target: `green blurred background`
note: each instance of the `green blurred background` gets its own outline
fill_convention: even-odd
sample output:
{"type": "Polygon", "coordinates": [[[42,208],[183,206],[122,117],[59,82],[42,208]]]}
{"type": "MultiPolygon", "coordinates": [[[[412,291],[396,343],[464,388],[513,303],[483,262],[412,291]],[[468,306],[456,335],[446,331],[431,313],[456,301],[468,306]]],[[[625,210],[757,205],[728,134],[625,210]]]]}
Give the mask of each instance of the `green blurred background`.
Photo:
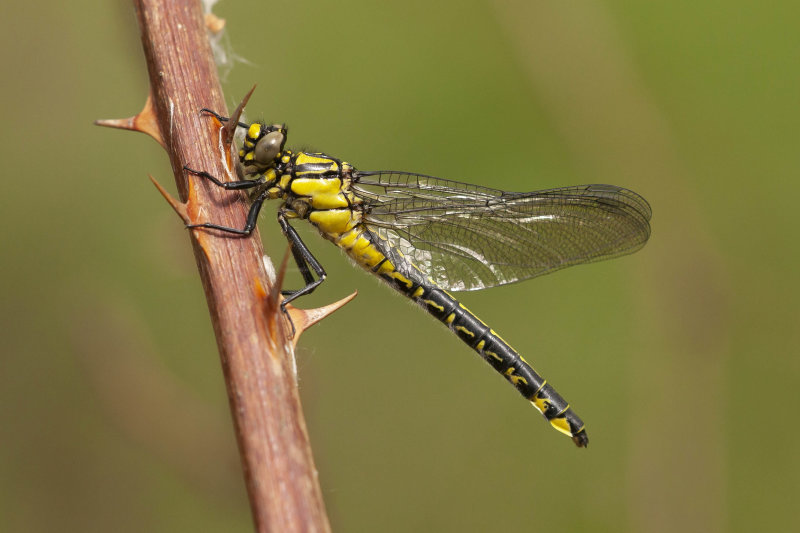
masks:
{"type": "MultiPolygon", "coordinates": [[[[335,531],[796,531],[800,476],[796,419],[800,331],[797,218],[800,170],[800,11],[796,2],[691,2],[467,0],[397,2],[276,0],[271,2],[227,1],[219,5],[233,52],[245,59],[229,72],[224,85],[231,108],[254,83],[260,84],[249,106],[250,118],[289,122],[293,146],[327,151],[366,169],[404,169],[518,191],[600,181],[630,187],[648,198],[654,210],[652,241],[639,253],[619,260],[566,270],[531,282],[464,295],[464,301],[524,354],[568,398],[587,423],[591,446],[583,451],[548,427],[526,402],[442,326],[352,266],[335,248],[305,231],[307,241],[329,272],[329,282],[303,303],[312,307],[359,289],[357,300],[304,335],[298,353],[301,391],[328,511],[335,531]]],[[[143,104],[148,84],[133,10],[129,2],[49,2],[5,4],[2,46],[4,119],[0,298],[0,531],[251,531],[251,525],[216,347],[185,229],[147,179],[148,172],[175,190],[165,153],[144,135],[93,127],[93,119],[132,116],[143,104]]],[[[286,248],[268,207],[261,226],[268,251],[279,256],[286,248]]]]}

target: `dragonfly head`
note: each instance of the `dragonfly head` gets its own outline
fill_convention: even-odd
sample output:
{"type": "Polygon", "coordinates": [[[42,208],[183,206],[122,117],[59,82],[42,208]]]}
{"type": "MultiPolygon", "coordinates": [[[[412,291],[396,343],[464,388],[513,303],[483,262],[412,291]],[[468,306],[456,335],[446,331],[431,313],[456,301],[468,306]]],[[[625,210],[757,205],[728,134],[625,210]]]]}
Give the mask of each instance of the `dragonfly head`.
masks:
{"type": "Polygon", "coordinates": [[[284,147],[288,130],[285,124],[278,124],[268,125],[260,123],[253,123],[248,128],[239,156],[245,175],[259,173],[276,166],[284,155],[284,147]]]}

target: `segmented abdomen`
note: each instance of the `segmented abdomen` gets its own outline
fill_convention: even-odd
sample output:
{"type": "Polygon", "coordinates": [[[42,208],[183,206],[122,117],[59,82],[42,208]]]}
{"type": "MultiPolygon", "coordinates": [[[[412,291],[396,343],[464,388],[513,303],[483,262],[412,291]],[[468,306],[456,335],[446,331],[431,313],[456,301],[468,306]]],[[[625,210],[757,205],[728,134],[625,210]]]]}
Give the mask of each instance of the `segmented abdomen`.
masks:
{"type": "Polygon", "coordinates": [[[507,343],[482,321],[421,271],[399,251],[382,238],[360,224],[343,234],[326,236],[342,248],[362,267],[376,274],[396,289],[418,303],[432,315],[449,327],[461,339],[472,348],[539,410],[555,429],[571,437],[578,447],[584,447],[588,442],[583,422],[572,410],[567,402],[507,343]]]}

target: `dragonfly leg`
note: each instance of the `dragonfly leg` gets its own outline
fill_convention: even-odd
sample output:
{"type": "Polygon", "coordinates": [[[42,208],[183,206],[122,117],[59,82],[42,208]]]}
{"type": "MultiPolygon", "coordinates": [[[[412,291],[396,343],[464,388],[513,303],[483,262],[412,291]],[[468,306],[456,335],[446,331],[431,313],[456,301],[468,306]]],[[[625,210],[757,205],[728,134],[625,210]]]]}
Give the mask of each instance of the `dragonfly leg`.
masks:
{"type": "MultiPolygon", "coordinates": [[[[185,228],[200,228],[215,229],[229,233],[245,236],[250,235],[255,227],[260,210],[265,200],[268,199],[268,190],[265,190],[254,199],[249,210],[244,228],[240,229],[223,226],[211,223],[189,224],[185,228]]],[[[265,182],[263,176],[257,180],[247,180],[232,182],[221,182],[206,172],[200,172],[189,169],[185,167],[187,171],[192,173],[209,179],[219,186],[229,190],[243,189],[252,188],[265,182]]]]}
{"type": "Polygon", "coordinates": [[[293,256],[306,284],[302,289],[291,291],[281,291],[285,298],[280,305],[282,311],[289,322],[292,331],[291,335],[293,338],[296,333],[296,329],[290,315],[286,309],[286,305],[298,297],[312,293],[326,278],[327,274],[319,262],[313,255],[293,227],[289,224],[286,216],[283,211],[279,211],[278,216],[278,220],[282,230],[290,244],[293,256]],[[315,280],[311,272],[312,268],[319,278],[315,280]]]}
{"type": "MultiPolygon", "coordinates": [[[[222,122],[227,122],[231,119],[228,117],[224,117],[212,110],[207,108],[203,108],[199,111],[202,113],[204,112],[212,115],[222,122]]],[[[251,125],[241,122],[238,122],[237,125],[243,128],[247,128],[251,125]]]]}
{"type": "MultiPolygon", "coordinates": [[[[299,248],[292,245],[291,247],[292,254],[295,261],[306,285],[306,286],[316,283],[305,257],[299,248]]],[[[299,291],[289,290],[283,290],[282,293],[285,296],[289,296],[299,291]]]]}
{"type": "Polygon", "coordinates": [[[281,291],[286,297],[281,305],[284,307],[288,303],[297,298],[311,293],[325,280],[327,275],[324,269],[302,240],[294,228],[290,225],[284,212],[280,211],[278,214],[278,220],[283,232],[290,244],[293,256],[306,284],[303,288],[296,290],[281,291]],[[317,275],[317,279],[315,280],[311,270],[317,275]]]}
{"type": "Polygon", "coordinates": [[[204,171],[199,171],[192,169],[185,165],[183,169],[191,174],[210,180],[214,184],[227,190],[238,190],[254,188],[267,182],[266,179],[263,175],[256,179],[250,180],[251,179],[227,182],[223,182],[218,179],[209,173],[204,171]]]}

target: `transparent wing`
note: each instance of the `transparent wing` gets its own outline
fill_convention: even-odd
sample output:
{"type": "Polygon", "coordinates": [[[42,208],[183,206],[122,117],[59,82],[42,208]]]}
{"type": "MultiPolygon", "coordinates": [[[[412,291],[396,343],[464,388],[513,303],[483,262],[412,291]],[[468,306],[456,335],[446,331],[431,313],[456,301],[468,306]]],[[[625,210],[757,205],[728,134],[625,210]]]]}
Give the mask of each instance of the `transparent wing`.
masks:
{"type": "Polygon", "coordinates": [[[413,261],[442,287],[456,291],[476,290],[523,280],[573,265],[615,257],[633,252],[642,247],[649,237],[651,211],[647,202],[633,191],[610,185],[585,185],[522,193],[509,192],[422,175],[390,171],[357,172],[353,187],[366,204],[365,222],[371,230],[383,236],[413,261]]]}

